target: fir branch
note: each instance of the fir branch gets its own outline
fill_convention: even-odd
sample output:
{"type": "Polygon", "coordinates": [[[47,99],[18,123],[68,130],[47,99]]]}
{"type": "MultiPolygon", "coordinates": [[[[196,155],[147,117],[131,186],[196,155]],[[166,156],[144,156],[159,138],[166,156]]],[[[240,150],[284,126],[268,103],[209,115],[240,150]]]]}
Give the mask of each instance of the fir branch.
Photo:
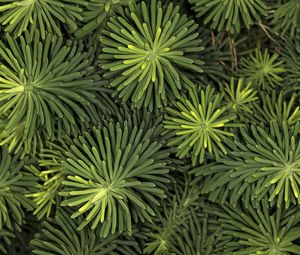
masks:
{"type": "Polygon", "coordinates": [[[98,99],[94,93],[106,91],[102,88],[106,81],[101,81],[98,75],[94,73],[92,49],[87,52],[82,52],[83,46],[82,42],[74,42],[68,41],[64,43],[63,38],[47,34],[46,39],[42,40],[37,30],[32,40],[28,31],[18,39],[14,39],[7,35],[7,40],[0,42],[0,114],[6,116],[5,129],[5,136],[1,139],[1,144],[10,144],[10,150],[17,148],[17,152],[24,144],[26,149],[23,153],[30,153],[32,148],[37,144],[36,140],[40,138],[37,134],[43,129],[47,135],[42,139],[48,139],[54,135],[55,127],[56,117],[60,118],[63,124],[64,130],[70,130],[70,125],[75,124],[77,118],[83,122],[88,122],[90,119],[88,111],[90,105],[94,103],[98,99]]]}
{"type": "Polygon", "coordinates": [[[279,86],[282,86],[282,82],[283,80],[282,76],[285,71],[284,64],[283,66],[283,61],[279,59],[279,55],[275,53],[272,55],[269,54],[268,49],[265,49],[264,53],[256,49],[255,54],[251,54],[249,57],[245,57],[240,60],[240,67],[238,72],[240,77],[246,78],[246,81],[252,82],[253,86],[262,90],[267,91],[271,91],[279,86]]]}
{"type": "Polygon", "coordinates": [[[46,147],[42,149],[38,156],[37,164],[32,164],[28,167],[34,175],[39,178],[39,183],[36,187],[36,191],[25,195],[26,197],[31,198],[35,205],[35,210],[33,211],[33,215],[36,215],[38,220],[40,220],[46,216],[47,217],[53,214],[54,209],[56,204],[60,204],[60,200],[59,193],[61,190],[62,183],[66,178],[67,174],[63,166],[62,167],[62,162],[66,161],[66,152],[69,151],[69,147],[72,142],[72,139],[66,135],[62,139],[54,143],[48,142],[46,147]]]}
{"type": "Polygon", "coordinates": [[[87,5],[86,0],[51,0],[53,1],[45,0],[6,0],[0,2],[0,22],[5,28],[5,32],[13,33],[15,37],[20,36],[24,31],[29,30],[32,37],[37,28],[41,33],[42,38],[46,38],[47,31],[62,37],[61,24],[66,24],[71,31],[75,31],[77,28],[76,22],[82,19],[80,14],[83,6],[87,5]]]}
{"type": "Polygon", "coordinates": [[[59,209],[55,217],[56,218],[48,218],[48,220],[43,222],[42,233],[31,242],[33,249],[33,254],[48,255],[80,255],[84,254],[95,255],[99,254],[104,255],[136,255],[141,254],[141,252],[138,244],[133,237],[129,237],[125,234],[122,236],[118,234],[113,234],[106,238],[99,237],[99,229],[93,230],[86,228],[79,231],[75,227],[83,223],[84,219],[81,217],[75,220],[69,217],[71,212],[67,210],[59,209]]]}
{"type": "Polygon", "coordinates": [[[257,100],[258,98],[256,95],[257,91],[256,90],[252,88],[252,84],[250,81],[245,87],[245,83],[243,79],[239,79],[236,86],[236,84],[234,78],[232,78],[230,84],[225,83],[225,87],[224,89],[226,93],[225,96],[226,100],[229,102],[230,106],[234,112],[238,112],[240,115],[242,110],[248,113],[252,113],[251,107],[251,103],[257,100]]]}
{"type": "Polygon", "coordinates": [[[293,91],[297,92],[298,93],[300,88],[299,84],[300,80],[300,64],[299,66],[300,58],[300,48],[299,39],[292,40],[286,37],[285,37],[283,41],[282,42],[282,50],[281,54],[284,62],[286,73],[284,81],[284,85],[283,89],[288,92],[293,91]]]}
{"type": "Polygon", "coordinates": [[[204,180],[202,192],[209,194],[210,200],[223,202],[228,201],[233,205],[236,205],[238,201],[242,200],[247,208],[251,200],[256,203],[265,198],[272,204],[276,204],[278,208],[283,207],[287,208],[292,205],[297,205],[300,203],[299,190],[299,155],[300,151],[299,134],[300,122],[291,128],[285,122],[279,123],[272,121],[269,128],[252,125],[249,129],[242,128],[240,140],[237,135],[231,150],[227,157],[225,156],[218,161],[190,171],[204,180]]]}
{"type": "Polygon", "coordinates": [[[222,235],[218,242],[224,242],[223,255],[250,255],[263,254],[268,255],[272,254],[277,255],[283,255],[300,254],[300,247],[298,243],[300,224],[299,226],[300,216],[297,208],[283,209],[279,209],[269,206],[267,201],[263,200],[262,204],[257,208],[253,208],[252,206],[246,207],[243,204],[233,208],[230,204],[220,205],[206,207],[208,212],[212,215],[217,215],[217,220],[212,223],[222,227],[222,235]]]}
{"type": "Polygon", "coordinates": [[[74,33],[77,38],[81,38],[90,34],[90,33],[94,33],[97,35],[102,32],[102,30],[105,26],[105,24],[109,18],[109,17],[113,16],[117,13],[122,13],[122,6],[128,6],[128,4],[133,2],[136,0],[89,0],[85,6],[84,4],[81,16],[82,16],[80,28],[74,33]]]}
{"type": "Polygon", "coordinates": [[[29,172],[24,169],[24,162],[19,159],[19,155],[15,155],[13,156],[8,153],[7,148],[3,147],[5,148],[1,148],[0,165],[0,231],[4,226],[8,229],[13,230],[15,227],[15,225],[20,225],[23,223],[24,213],[24,209],[31,210],[35,207],[34,206],[30,199],[26,198],[26,194],[33,190],[36,185],[36,178],[29,172]]]}
{"type": "Polygon", "coordinates": [[[174,108],[168,107],[167,110],[167,115],[165,116],[164,127],[167,129],[174,130],[175,136],[169,140],[168,145],[177,147],[177,157],[182,158],[190,154],[194,166],[198,161],[200,164],[204,162],[205,153],[207,152],[217,158],[221,155],[227,153],[226,146],[226,138],[234,135],[224,129],[227,127],[238,126],[231,123],[236,117],[236,115],[228,112],[229,106],[222,106],[223,94],[215,93],[215,89],[209,86],[204,90],[191,89],[189,92],[189,98],[182,97],[176,104],[174,108]]]}
{"type": "Polygon", "coordinates": [[[199,219],[194,215],[198,213],[199,203],[199,192],[195,186],[194,187],[190,186],[190,182],[186,179],[181,183],[179,182],[174,185],[174,190],[172,190],[172,195],[168,197],[168,200],[164,202],[163,207],[159,208],[156,215],[153,219],[153,223],[149,223],[145,225],[145,234],[148,238],[144,249],[144,253],[147,254],[162,255],[177,254],[178,250],[183,249],[195,248],[193,247],[186,247],[190,244],[181,240],[185,237],[182,232],[188,224],[192,221],[192,225],[198,224],[199,219]],[[177,243],[179,239],[182,243],[177,243]]]}
{"type": "Polygon", "coordinates": [[[167,105],[168,97],[180,97],[180,92],[183,87],[189,87],[193,86],[193,81],[184,73],[189,72],[202,73],[201,65],[204,63],[197,56],[203,49],[197,30],[198,26],[193,20],[189,20],[186,15],[181,15],[178,6],[174,7],[172,3],[166,6],[160,2],[155,0],[150,0],[148,9],[145,2],[135,5],[130,5],[123,16],[111,18],[100,39],[103,48],[99,58],[101,68],[105,70],[104,77],[112,80],[109,86],[115,88],[114,95],[117,95],[125,101],[130,99],[135,107],[149,106],[152,108],[167,105]]]}
{"type": "Polygon", "coordinates": [[[281,36],[287,34],[289,34],[290,38],[294,38],[299,31],[300,23],[300,4],[298,0],[289,0],[289,1],[279,4],[278,4],[274,6],[274,10],[271,16],[271,20],[270,24],[273,30],[276,32],[280,33],[281,36]]]}
{"type": "Polygon", "coordinates": [[[204,17],[204,24],[210,23],[210,27],[219,31],[224,30],[233,33],[239,32],[244,25],[248,29],[256,22],[260,22],[262,17],[267,15],[267,6],[265,1],[259,0],[254,0],[250,1],[246,0],[227,0],[229,1],[217,0],[212,1],[210,0],[188,0],[193,5],[192,10],[195,11],[197,17],[204,17]]]}
{"type": "Polygon", "coordinates": [[[120,122],[110,121],[100,129],[95,127],[91,133],[87,132],[75,139],[67,153],[68,159],[62,164],[68,175],[67,180],[62,182],[63,188],[59,195],[64,197],[61,206],[76,207],[71,218],[76,218],[81,215],[85,214],[85,220],[78,226],[79,230],[84,228],[90,221],[94,230],[99,224],[103,225],[101,236],[107,237],[109,233],[121,232],[127,230],[131,233],[133,223],[142,220],[151,221],[151,217],[155,214],[153,209],[160,204],[160,200],[165,198],[166,183],[168,183],[168,173],[170,168],[168,158],[169,152],[162,148],[163,140],[159,141],[156,135],[161,126],[146,126],[147,122],[142,122],[137,125],[130,118],[120,122]]]}
{"type": "Polygon", "coordinates": [[[267,125],[274,120],[280,123],[285,122],[288,126],[292,126],[296,124],[300,121],[300,114],[299,107],[296,103],[298,100],[298,96],[295,94],[288,96],[283,92],[277,93],[273,90],[272,94],[260,93],[260,98],[261,104],[255,102],[253,105],[254,110],[256,114],[254,115],[248,116],[249,121],[253,123],[253,122],[257,122],[258,124],[263,123],[267,125]]]}

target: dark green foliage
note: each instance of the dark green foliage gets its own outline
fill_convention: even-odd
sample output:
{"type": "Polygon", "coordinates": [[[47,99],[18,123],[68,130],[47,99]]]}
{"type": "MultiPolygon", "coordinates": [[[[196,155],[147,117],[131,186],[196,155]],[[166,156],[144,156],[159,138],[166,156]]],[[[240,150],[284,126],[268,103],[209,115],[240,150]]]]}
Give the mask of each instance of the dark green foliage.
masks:
{"type": "Polygon", "coordinates": [[[73,0],[19,0],[0,0],[0,24],[6,26],[4,31],[12,33],[16,36],[20,36],[27,29],[33,34],[36,28],[40,30],[42,38],[46,37],[46,31],[62,36],[61,24],[66,24],[71,31],[75,31],[77,27],[76,21],[82,19],[80,15],[82,11],[82,6],[87,5],[87,1],[73,0]]]}
{"type": "Polygon", "coordinates": [[[231,204],[235,205],[241,198],[247,207],[250,201],[260,202],[265,197],[271,204],[275,204],[279,207],[284,207],[288,208],[291,204],[297,205],[300,203],[299,190],[300,185],[299,172],[300,161],[299,160],[300,149],[299,134],[299,121],[292,129],[284,122],[278,124],[276,121],[272,121],[269,127],[252,126],[247,129],[243,128],[241,131],[241,138],[236,138],[233,147],[228,155],[221,158],[218,162],[205,165],[203,167],[195,168],[192,172],[205,179],[203,186],[203,193],[209,193],[209,197],[214,201],[224,201],[229,200],[231,204]]]}
{"type": "Polygon", "coordinates": [[[298,32],[299,32],[300,24],[300,2],[297,0],[290,0],[277,5],[276,5],[275,9],[271,17],[271,23],[270,23],[274,31],[278,32],[282,35],[287,34],[291,37],[295,37],[298,32]]]}
{"type": "Polygon", "coordinates": [[[223,30],[230,31],[231,33],[240,32],[241,27],[245,26],[248,30],[252,26],[254,22],[261,22],[261,16],[267,16],[267,6],[265,1],[259,0],[250,0],[252,1],[244,0],[188,0],[193,5],[192,9],[196,12],[196,17],[204,17],[204,23],[210,23],[211,28],[216,29],[219,31],[223,30]]]}
{"type": "Polygon", "coordinates": [[[154,223],[146,225],[149,229],[145,233],[148,238],[144,251],[145,254],[152,254],[156,255],[173,254],[177,249],[178,239],[183,237],[182,233],[182,229],[184,225],[188,222],[191,212],[196,213],[194,210],[197,209],[197,200],[199,197],[199,192],[194,189],[190,189],[188,181],[182,186],[177,184],[174,188],[174,194],[167,203],[165,203],[163,208],[160,209],[157,213],[157,215],[154,219],[154,223]]]}
{"type": "Polygon", "coordinates": [[[15,229],[14,234],[15,236],[12,238],[10,243],[3,244],[7,251],[7,254],[12,255],[16,255],[20,254],[25,255],[32,255],[32,248],[30,244],[31,241],[37,233],[41,231],[40,228],[41,228],[40,223],[32,214],[31,210],[30,212],[25,213],[24,223],[20,227],[15,229]]]}
{"type": "Polygon", "coordinates": [[[260,104],[256,103],[253,106],[256,114],[249,117],[250,122],[257,122],[258,124],[263,123],[267,125],[273,120],[274,120],[280,123],[285,122],[290,126],[297,124],[300,120],[300,115],[299,106],[294,102],[298,102],[298,98],[294,93],[288,97],[282,92],[278,94],[274,90],[271,95],[266,93],[261,93],[260,98],[260,104]]]}
{"type": "Polygon", "coordinates": [[[203,69],[203,73],[199,73],[196,77],[196,80],[200,82],[205,84],[214,81],[218,83],[221,79],[228,79],[228,78],[225,72],[225,62],[226,62],[231,60],[231,54],[228,48],[228,38],[224,38],[221,34],[212,34],[210,30],[204,29],[200,27],[200,37],[203,38],[203,43],[204,49],[201,53],[201,58],[205,64],[201,68],[203,69]]]}
{"type": "Polygon", "coordinates": [[[285,63],[285,67],[287,71],[286,76],[284,82],[284,89],[287,91],[295,90],[298,92],[300,88],[299,84],[300,80],[300,68],[299,64],[300,60],[300,46],[299,44],[300,40],[290,40],[286,37],[284,43],[286,45],[284,50],[282,53],[283,59],[285,63]]]}
{"type": "Polygon", "coordinates": [[[125,6],[132,2],[136,1],[134,0],[97,0],[89,0],[84,7],[81,15],[82,17],[81,21],[82,25],[75,33],[75,37],[79,38],[83,37],[91,33],[99,33],[103,27],[108,17],[112,16],[116,11],[120,11],[122,8],[122,6],[125,6]]]}
{"type": "Polygon", "coordinates": [[[173,254],[192,255],[215,255],[220,254],[220,250],[217,246],[215,233],[213,233],[212,229],[208,230],[208,215],[202,211],[201,205],[204,199],[199,196],[199,191],[196,187],[191,185],[191,181],[189,177],[180,174],[176,176],[176,182],[170,188],[170,193],[167,200],[162,208],[159,208],[157,214],[153,219],[153,224],[146,224],[143,235],[147,236],[146,243],[144,250],[144,254],[165,255],[173,254]]]}
{"type": "Polygon", "coordinates": [[[130,118],[120,122],[108,122],[102,129],[94,128],[91,133],[86,133],[74,140],[67,155],[67,160],[62,164],[68,179],[62,182],[63,188],[59,194],[65,198],[60,205],[79,208],[72,214],[72,218],[76,218],[82,214],[86,214],[85,220],[78,228],[79,230],[83,228],[91,221],[93,230],[102,222],[103,228],[100,235],[106,236],[110,233],[121,232],[127,229],[131,234],[133,222],[149,220],[155,214],[153,210],[165,196],[164,191],[168,182],[167,174],[170,168],[168,164],[168,151],[162,149],[163,143],[156,135],[161,126],[147,126],[146,122],[137,123],[130,118]]]}
{"type": "Polygon", "coordinates": [[[106,238],[99,237],[99,229],[91,230],[89,227],[79,231],[75,228],[84,222],[84,219],[81,217],[75,220],[69,217],[70,212],[60,209],[57,213],[55,218],[49,218],[43,224],[42,232],[40,236],[32,241],[33,250],[33,254],[48,255],[52,254],[55,255],[84,255],[82,254],[97,255],[99,254],[104,255],[137,255],[141,253],[139,246],[133,237],[122,236],[118,234],[113,234],[106,238]]]}
{"type": "Polygon", "coordinates": [[[145,2],[130,5],[123,16],[111,18],[100,39],[103,52],[99,58],[101,68],[105,70],[104,78],[112,79],[109,86],[115,88],[114,94],[126,101],[130,99],[135,106],[139,107],[143,106],[160,107],[167,104],[168,97],[175,97],[179,98],[182,87],[186,87],[193,86],[193,82],[186,73],[188,71],[202,73],[201,65],[204,63],[199,59],[199,53],[203,48],[197,30],[198,26],[193,20],[189,20],[186,15],[180,14],[179,7],[172,4],[164,6],[160,1],[152,0],[148,3],[149,9],[145,2]]]}
{"type": "Polygon", "coordinates": [[[300,112],[300,0],[40,0],[0,0],[0,255],[263,255],[300,255],[300,112]]]}
{"type": "Polygon", "coordinates": [[[24,144],[25,148],[25,153],[36,149],[38,143],[40,138],[37,134],[40,129],[44,129],[48,137],[52,137],[55,130],[55,117],[62,119],[63,128],[67,131],[70,130],[70,125],[75,124],[75,116],[84,122],[90,120],[88,113],[90,110],[89,105],[97,100],[96,95],[97,92],[106,91],[102,87],[105,81],[101,81],[99,75],[94,73],[94,67],[91,65],[93,60],[92,51],[84,52],[82,43],[67,41],[66,44],[62,38],[48,34],[44,40],[40,38],[40,34],[37,30],[32,40],[28,32],[21,37],[15,40],[8,35],[6,40],[0,43],[0,76],[0,114],[5,117],[4,132],[2,135],[1,144],[9,143],[9,149],[18,151],[24,144]]]}
{"type": "Polygon", "coordinates": [[[192,255],[202,254],[207,255],[215,255],[220,254],[221,249],[217,248],[216,237],[212,232],[208,230],[207,219],[207,215],[203,215],[199,209],[201,199],[198,192],[191,187],[187,182],[182,188],[180,183],[178,184],[172,197],[158,213],[158,214],[154,219],[154,224],[149,225],[144,234],[149,237],[144,250],[144,254],[165,255],[173,254],[192,255]]]}
{"type": "Polygon", "coordinates": [[[277,86],[281,86],[283,79],[280,75],[284,73],[285,69],[284,68],[283,61],[278,61],[279,55],[275,53],[272,55],[270,55],[267,49],[263,52],[256,50],[255,55],[251,55],[246,58],[242,58],[240,61],[240,76],[244,78],[248,81],[252,82],[254,87],[258,87],[262,90],[266,90],[271,91],[277,87],[277,86]]]}
{"type": "Polygon", "coordinates": [[[11,244],[11,239],[15,237],[15,235],[11,232],[2,227],[1,226],[0,237],[0,252],[3,254],[7,254],[7,246],[10,246],[11,244]]]}
{"type": "Polygon", "coordinates": [[[25,209],[29,210],[33,210],[33,203],[26,196],[36,185],[36,180],[33,175],[23,169],[25,163],[19,160],[19,155],[12,156],[8,154],[7,148],[1,148],[0,169],[0,230],[4,227],[12,230],[15,224],[20,225],[23,223],[24,213],[25,209]]]}
{"type": "Polygon", "coordinates": [[[299,208],[285,209],[278,209],[273,207],[269,207],[265,199],[262,204],[257,209],[250,206],[246,207],[242,205],[234,208],[227,204],[220,206],[212,206],[207,208],[207,211],[213,215],[217,215],[217,220],[212,223],[221,226],[223,235],[216,240],[219,242],[225,242],[222,255],[247,255],[251,254],[276,255],[292,255],[300,254],[300,247],[297,241],[299,239],[300,219],[299,208]]]}

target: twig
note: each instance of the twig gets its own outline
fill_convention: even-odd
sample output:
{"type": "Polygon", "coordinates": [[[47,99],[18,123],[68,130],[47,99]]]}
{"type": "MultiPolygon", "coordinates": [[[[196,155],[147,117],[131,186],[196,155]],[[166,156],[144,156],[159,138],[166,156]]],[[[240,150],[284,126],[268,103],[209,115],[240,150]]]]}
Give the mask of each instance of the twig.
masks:
{"type": "Polygon", "coordinates": [[[234,71],[237,67],[237,53],[234,40],[230,35],[230,41],[229,39],[231,52],[232,58],[232,68],[234,71]]]}
{"type": "Polygon", "coordinates": [[[268,31],[270,29],[265,25],[263,25],[260,21],[258,24],[260,28],[264,31],[268,38],[276,44],[279,45],[279,43],[272,37],[268,31]]]}

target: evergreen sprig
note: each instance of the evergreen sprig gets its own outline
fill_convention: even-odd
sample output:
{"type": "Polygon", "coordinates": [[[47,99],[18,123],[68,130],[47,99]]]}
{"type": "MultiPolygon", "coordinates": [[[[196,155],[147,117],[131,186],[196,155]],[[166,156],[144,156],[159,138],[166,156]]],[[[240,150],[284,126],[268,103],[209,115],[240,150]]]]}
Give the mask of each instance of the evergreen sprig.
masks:
{"type": "Polygon", "coordinates": [[[204,21],[204,24],[210,23],[210,27],[219,31],[226,30],[224,31],[229,31],[232,33],[238,33],[244,25],[248,29],[256,22],[261,22],[261,17],[266,16],[267,14],[267,6],[265,1],[259,0],[224,0],[188,0],[193,5],[192,10],[195,11],[197,17],[203,17],[204,21]]]}
{"type": "Polygon", "coordinates": [[[281,77],[285,70],[283,63],[283,61],[279,59],[279,55],[275,53],[271,55],[266,48],[263,52],[258,50],[255,51],[255,54],[252,54],[248,57],[241,58],[240,63],[240,68],[239,72],[240,76],[244,78],[253,84],[253,86],[258,87],[262,90],[266,90],[271,91],[277,87],[282,85],[283,78],[281,77]]]}
{"type": "Polygon", "coordinates": [[[15,37],[21,36],[22,32],[29,30],[32,36],[37,28],[41,33],[42,38],[46,38],[47,31],[58,35],[62,37],[62,24],[66,24],[71,31],[75,31],[77,28],[77,22],[82,19],[80,14],[82,11],[82,7],[87,4],[87,1],[81,0],[40,0],[2,0],[0,3],[0,24],[5,26],[5,32],[13,33],[15,37]]]}
{"type": "Polygon", "coordinates": [[[259,255],[300,255],[300,107],[300,0],[39,0],[0,0],[0,255],[259,255]]]}
{"type": "Polygon", "coordinates": [[[77,38],[81,38],[90,34],[91,33],[97,33],[95,34],[101,33],[103,29],[108,18],[113,15],[117,12],[121,12],[123,6],[127,6],[130,3],[135,1],[133,0],[108,0],[110,1],[104,0],[91,0],[86,3],[83,8],[81,15],[82,17],[81,22],[82,24],[78,30],[74,33],[77,38]]]}
{"type": "Polygon", "coordinates": [[[205,89],[197,90],[196,88],[189,90],[189,98],[182,97],[173,108],[169,107],[167,109],[167,115],[165,116],[164,127],[167,129],[174,130],[174,136],[169,140],[168,145],[177,147],[177,155],[180,159],[190,154],[190,156],[194,165],[198,162],[203,163],[206,151],[217,158],[221,155],[227,153],[226,146],[226,137],[230,137],[234,135],[230,132],[225,130],[225,128],[235,126],[231,122],[236,118],[235,114],[229,112],[229,105],[225,106],[223,104],[223,98],[224,94],[216,93],[214,88],[209,86],[205,89]]]}
{"type": "Polygon", "coordinates": [[[300,57],[300,52],[299,39],[293,40],[290,39],[285,37],[284,42],[282,42],[283,46],[283,50],[281,54],[284,62],[286,71],[286,75],[284,81],[284,90],[290,92],[290,91],[294,91],[299,92],[300,86],[299,87],[300,77],[300,69],[299,65],[300,57]]]}
{"type": "Polygon", "coordinates": [[[81,231],[90,221],[93,229],[102,223],[101,236],[106,236],[110,233],[120,232],[127,230],[131,234],[133,222],[142,221],[151,221],[151,217],[155,214],[154,208],[160,205],[160,201],[165,197],[166,184],[169,180],[167,174],[171,168],[168,164],[168,151],[162,148],[164,142],[155,135],[163,126],[147,126],[145,120],[138,124],[129,118],[121,122],[110,121],[100,129],[95,127],[91,133],[87,132],[75,139],[67,154],[68,158],[63,164],[69,179],[62,182],[63,188],[60,194],[64,198],[61,205],[76,208],[71,218],[76,218],[81,215],[85,214],[85,220],[77,227],[81,231]]]}
{"type": "Polygon", "coordinates": [[[56,141],[56,143],[48,142],[46,148],[42,149],[38,156],[38,161],[28,167],[31,171],[38,179],[38,184],[35,190],[31,193],[25,195],[29,198],[35,203],[35,209],[33,213],[39,220],[43,219],[45,216],[48,217],[53,214],[54,209],[53,209],[55,205],[60,204],[60,200],[59,193],[61,191],[62,183],[66,178],[67,173],[61,163],[67,159],[66,151],[68,151],[72,140],[68,136],[64,136],[60,142],[56,141]]]}
{"type": "Polygon", "coordinates": [[[222,227],[222,235],[217,241],[224,244],[222,255],[247,255],[264,254],[283,255],[300,254],[300,247],[297,240],[299,239],[299,226],[300,216],[297,208],[283,209],[279,209],[269,206],[267,201],[263,200],[262,204],[258,208],[254,208],[251,206],[245,207],[244,205],[240,205],[234,208],[228,204],[218,206],[218,205],[207,207],[208,212],[212,215],[217,216],[217,220],[212,223],[222,227]]]}
{"type": "Polygon", "coordinates": [[[42,39],[39,31],[36,31],[32,40],[28,31],[19,38],[14,40],[10,35],[5,36],[7,39],[0,42],[0,115],[5,118],[5,124],[4,128],[5,134],[1,141],[1,144],[9,144],[9,149],[21,150],[19,148],[25,147],[24,153],[32,152],[32,148],[36,148],[39,141],[37,135],[43,129],[46,133],[45,139],[52,137],[55,130],[56,117],[61,118],[64,130],[69,131],[72,124],[74,125],[77,118],[83,122],[90,120],[89,113],[89,105],[96,101],[96,93],[106,90],[102,88],[105,82],[100,80],[99,75],[94,73],[92,49],[87,52],[83,51],[84,45],[80,42],[65,41],[61,38],[48,34],[44,40],[42,39]]]}
{"type": "Polygon", "coordinates": [[[288,126],[292,126],[296,124],[300,121],[300,115],[299,106],[294,102],[298,102],[298,97],[295,93],[288,96],[285,93],[281,92],[279,94],[274,91],[270,94],[264,93],[260,93],[260,99],[261,103],[260,104],[256,102],[253,104],[254,110],[257,114],[248,117],[251,122],[263,123],[267,124],[274,120],[280,123],[285,122],[288,126]]]}
{"type": "Polygon", "coordinates": [[[246,83],[243,79],[240,79],[236,82],[232,77],[230,84],[226,83],[224,88],[225,92],[226,92],[225,97],[233,111],[236,112],[240,113],[243,111],[248,113],[252,113],[252,102],[256,101],[259,98],[256,96],[257,92],[253,87],[252,83],[250,82],[246,83]]]}
{"type": "Polygon", "coordinates": [[[140,107],[145,106],[156,107],[161,107],[167,104],[169,97],[180,97],[180,92],[183,87],[192,87],[193,83],[188,72],[202,72],[201,66],[203,63],[200,59],[199,54],[203,49],[197,30],[198,26],[193,20],[189,19],[186,15],[182,15],[179,10],[179,6],[175,6],[171,3],[166,6],[159,1],[153,0],[148,2],[149,9],[145,2],[138,4],[130,4],[126,10],[124,15],[111,18],[100,39],[103,53],[99,56],[100,66],[105,72],[104,77],[111,80],[110,87],[116,88],[114,94],[126,101],[130,99],[135,106],[140,107]]]}
{"type": "Polygon", "coordinates": [[[59,210],[54,218],[49,218],[45,221],[43,223],[42,233],[31,242],[33,249],[33,254],[46,255],[81,255],[85,254],[94,255],[135,255],[142,254],[138,244],[133,237],[129,237],[125,235],[113,234],[106,238],[101,238],[99,235],[99,229],[93,230],[86,228],[79,231],[75,228],[84,222],[82,216],[75,220],[69,217],[70,211],[61,209],[59,210]]]}
{"type": "Polygon", "coordinates": [[[174,195],[169,198],[167,203],[164,203],[164,206],[157,211],[157,215],[153,218],[153,222],[146,225],[145,235],[148,237],[144,250],[144,254],[164,255],[171,254],[177,254],[180,248],[183,249],[188,249],[188,241],[186,244],[182,239],[184,237],[182,230],[189,222],[192,219],[197,222],[196,218],[190,218],[191,212],[193,216],[195,212],[199,207],[197,200],[199,199],[199,191],[193,187],[189,187],[189,180],[184,180],[183,183],[177,183],[171,191],[174,195]],[[181,240],[181,246],[178,247],[178,240],[181,240]]]}
{"type": "Polygon", "coordinates": [[[222,158],[217,162],[213,162],[202,167],[196,168],[191,171],[205,180],[203,186],[202,193],[208,193],[211,200],[224,202],[228,200],[231,204],[236,205],[238,201],[242,200],[247,208],[250,201],[258,202],[265,198],[272,204],[276,204],[279,207],[283,207],[287,208],[292,205],[297,205],[300,203],[299,190],[300,181],[299,176],[299,155],[300,151],[299,134],[299,122],[292,128],[285,123],[287,122],[279,123],[271,121],[269,128],[252,125],[249,129],[243,128],[241,132],[241,139],[236,138],[230,153],[222,158]]]}
{"type": "Polygon", "coordinates": [[[296,36],[299,31],[300,23],[300,4],[298,0],[291,0],[284,2],[275,6],[274,11],[271,17],[271,25],[273,30],[281,34],[282,35],[287,34],[292,38],[296,36]]]}
{"type": "MultiPolygon", "coordinates": [[[[29,172],[24,169],[24,162],[20,160],[18,155],[11,156],[8,152],[7,148],[1,148],[0,163],[0,230],[4,229],[4,225],[8,230],[13,230],[16,225],[20,225],[23,223],[24,215],[24,210],[32,210],[34,207],[34,205],[30,199],[26,198],[26,194],[33,190],[36,185],[36,178],[29,172]]],[[[2,233],[6,233],[5,231],[2,233]]]]}

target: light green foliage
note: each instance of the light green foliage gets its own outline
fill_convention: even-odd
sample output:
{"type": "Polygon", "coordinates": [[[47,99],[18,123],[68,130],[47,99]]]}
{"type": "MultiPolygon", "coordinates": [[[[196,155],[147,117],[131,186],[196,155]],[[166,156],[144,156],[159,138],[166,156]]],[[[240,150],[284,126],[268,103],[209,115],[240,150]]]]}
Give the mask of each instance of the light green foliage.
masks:
{"type": "Polygon", "coordinates": [[[227,152],[225,144],[226,137],[230,137],[234,135],[230,132],[225,130],[226,127],[235,126],[231,123],[235,118],[236,116],[228,111],[229,106],[222,105],[223,94],[216,93],[214,88],[209,86],[205,89],[201,89],[199,92],[196,88],[189,91],[189,98],[182,97],[173,108],[168,107],[164,123],[166,129],[174,130],[175,136],[169,140],[168,145],[177,147],[177,155],[180,159],[190,154],[193,164],[199,163],[203,163],[206,151],[217,158],[222,154],[226,154],[227,152]]]}
{"type": "Polygon", "coordinates": [[[225,90],[226,94],[225,97],[228,102],[233,110],[233,111],[238,112],[244,111],[248,113],[252,113],[251,107],[250,103],[255,101],[259,98],[256,95],[257,91],[253,88],[252,83],[250,82],[245,85],[245,81],[243,79],[239,79],[236,83],[234,79],[235,78],[232,78],[230,84],[225,83],[225,90]]]}

